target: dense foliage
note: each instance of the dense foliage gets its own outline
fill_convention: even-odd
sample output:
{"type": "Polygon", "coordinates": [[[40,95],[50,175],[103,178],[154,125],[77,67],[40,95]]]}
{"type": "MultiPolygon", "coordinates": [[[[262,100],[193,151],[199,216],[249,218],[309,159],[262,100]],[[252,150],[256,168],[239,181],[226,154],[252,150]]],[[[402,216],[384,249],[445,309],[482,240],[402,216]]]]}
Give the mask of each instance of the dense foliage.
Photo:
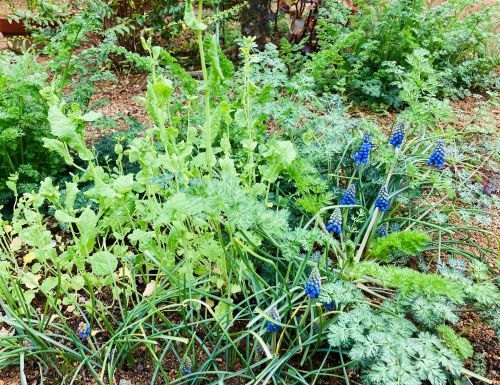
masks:
{"type": "Polygon", "coordinates": [[[484,89],[496,84],[498,77],[492,71],[498,64],[498,53],[495,47],[495,24],[492,19],[493,10],[486,6],[482,11],[471,13],[468,9],[474,2],[466,0],[448,1],[429,8],[424,0],[393,0],[395,1],[356,2],[357,8],[355,12],[336,1],[328,1],[318,22],[318,33],[322,50],[305,67],[313,76],[317,87],[322,90],[336,91],[359,102],[371,104],[378,108],[389,106],[400,107],[409,101],[400,94],[402,90],[401,81],[412,67],[421,66],[421,60],[413,63],[408,56],[421,51],[432,67],[433,73],[426,76],[435,76],[436,92],[441,96],[457,97],[470,94],[470,90],[484,89]]]}
{"type": "MultiPolygon", "coordinates": [[[[222,383],[235,379],[248,383],[305,384],[336,380],[349,384],[357,373],[362,384],[465,384],[470,378],[485,381],[484,374],[465,369],[466,361],[476,356],[473,345],[456,329],[463,309],[471,309],[498,329],[499,288],[493,272],[499,268],[496,235],[469,222],[476,216],[489,217],[484,208],[499,204],[495,196],[478,198],[478,173],[488,161],[498,161],[498,147],[482,143],[473,149],[467,144],[472,134],[494,137],[494,131],[437,129],[453,111],[441,97],[449,91],[470,88],[457,74],[448,74],[455,84],[445,91],[439,82],[448,67],[435,67],[436,60],[450,61],[452,48],[432,51],[424,40],[438,24],[444,33],[470,32],[469,18],[451,18],[444,5],[431,9],[415,3],[359,4],[358,13],[340,18],[345,12],[331,1],[319,9],[318,32],[323,45],[315,56],[299,58],[310,69],[295,71],[293,59],[300,51],[286,44],[269,44],[259,53],[251,36],[239,39],[239,59],[236,65],[224,55],[217,26],[189,1],[185,2],[183,25],[195,38],[202,78],[199,82],[151,37],[138,36],[144,56],[117,44],[120,35],[115,27],[104,28],[108,5],[90,0],[82,11],[59,26],[33,34],[51,60],[38,65],[34,53],[3,54],[7,70],[1,72],[0,81],[19,98],[0,98],[11,112],[0,119],[18,130],[38,130],[30,135],[33,165],[44,166],[37,157],[67,167],[62,179],[53,166],[40,169],[32,189],[24,189],[21,171],[7,179],[11,172],[5,169],[5,185],[16,199],[11,218],[0,220],[0,369],[38,365],[42,374],[58,383],[74,383],[86,375],[101,384],[114,384],[117,375],[148,366],[151,383],[222,383]],[[101,125],[104,118],[89,105],[97,81],[114,79],[110,71],[119,56],[121,65],[148,73],[145,93],[137,96],[147,116],[148,127],[131,120],[131,129],[92,144],[87,140],[87,128],[101,125]],[[386,128],[369,119],[352,117],[342,97],[341,83],[368,104],[381,97],[384,104],[407,105],[386,128]],[[372,45],[368,58],[391,54],[399,58],[378,57],[370,68],[364,60],[352,71],[345,66],[341,76],[353,76],[333,83],[330,77],[353,52],[334,53],[336,43],[362,39],[352,46],[364,53],[372,45]],[[376,98],[365,98],[353,79],[371,79],[384,89],[376,98]],[[379,76],[384,61],[409,62],[410,66],[379,76]],[[478,233],[492,240],[491,245],[478,244],[471,236],[478,233]],[[328,68],[320,63],[332,55],[343,59],[328,68]],[[374,32],[367,23],[374,15],[381,19],[374,32]],[[25,98],[30,98],[30,111],[17,111],[25,98]],[[97,43],[88,44],[93,33],[101,37],[97,43]],[[411,38],[420,43],[405,48],[411,38]]],[[[20,154],[19,145],[10,140],[7,155],[20,154]]]]}

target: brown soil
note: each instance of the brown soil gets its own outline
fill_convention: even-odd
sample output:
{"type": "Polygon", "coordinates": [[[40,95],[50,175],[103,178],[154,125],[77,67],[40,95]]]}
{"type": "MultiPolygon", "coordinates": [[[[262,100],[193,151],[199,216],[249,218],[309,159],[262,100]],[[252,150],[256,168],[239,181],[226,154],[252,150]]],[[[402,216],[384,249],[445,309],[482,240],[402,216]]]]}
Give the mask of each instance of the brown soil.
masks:
{"type": "MultiPolygon", "coordinates": [[[[483,322],[479,316],[475,313],[464,313],[461,320],[456,326],[463,336],[470,340],[474,348],[474,352],[481,354],[485,359],[488,364],[488,369],[486,375],[486,377],[494,381],[496,385],[500,384],[500,341],[496,338],[496,334],[494,330],[483,322]]],[[[474,365],[473,360],[469,360],[465,365],[473,370],[474,370],[474,365]]]]}
{"type": "Polygon", "coordinates": [[[130,117],[135,119],[144,125],[148,125],[149,119],[144,107],[133,97],[145,95],[146,90],[147,78],[146,74],[138,73],[117,73],[117,82],[103,81],[96,84],[96,92],[92,97],[89,104],[92,105],[103,100],[108,102],[94,110],[103,114],[103,117],[117,119],[118,125],[118,129],[112,129],[104,132],[95,130],[89,124],[87,132],[87,136],[91,141],[98,138],[127,128],[128,126],[125,121],[124,117],[130,117]]]}

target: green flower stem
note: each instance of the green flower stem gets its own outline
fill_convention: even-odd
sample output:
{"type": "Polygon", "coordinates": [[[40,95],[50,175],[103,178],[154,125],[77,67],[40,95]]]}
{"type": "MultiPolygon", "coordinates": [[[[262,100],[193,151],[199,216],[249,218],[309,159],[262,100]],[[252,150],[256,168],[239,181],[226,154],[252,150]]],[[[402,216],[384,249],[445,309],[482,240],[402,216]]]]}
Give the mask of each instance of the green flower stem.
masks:
{"type": "Polygon", "coordinates": [[[377,206],[372,216],[371,220],[366,231],[365,231],[363,239],[358,249],[358,251],[354,259],[355,264],[356,263],[360,262],[362,256],[367,243],[375,224],[378,219],[380,211],[377,206]]]}
{"type": "MultiPolygon", "coordinates": [[[[206,159],[209,177],[213,176],[212,175],[212,169],[211,128],[210,99],[210,91],[208,85],[208,73],[206,63],[203,41],[203,36],[202,31],[198,29],[197,32],[197,36],[200,58],[204,83],[203,91],[204,93],[204,104],[205,120],[206,144],[206,159]]],[[[203,0],[199,0],[198,7],[198,12],[197,19],[200,24],[202,20],[203,0]]]]}

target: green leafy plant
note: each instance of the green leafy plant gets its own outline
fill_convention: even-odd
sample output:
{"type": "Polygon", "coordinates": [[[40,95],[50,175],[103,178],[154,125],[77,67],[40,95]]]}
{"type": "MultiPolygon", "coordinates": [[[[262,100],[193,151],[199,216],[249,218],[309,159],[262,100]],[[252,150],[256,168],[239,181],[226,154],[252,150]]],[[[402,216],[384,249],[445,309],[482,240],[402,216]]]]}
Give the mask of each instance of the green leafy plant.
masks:
{"type": "Polygon", "coordinates": [[[348,355],[361,367],[364,383],[371,384],[420,384],[424,381],[428,381],[432,384],[447,384],[448,373],[456,376],[460,373],[461,363],[445,345],[436,337],[425,332],[421,332],[409,321],[403,318],[383,313],[372,312],[368,306],[361,305],[349,311],[340,315],[336,322],[330,326],[328,337],[330,344],[335,347],[343,347],[348,349],[348,355]]]}
{"type": "MultiPolygon", "coordinates": [[[[42,149],[42,138],[51,134],[46,117],[48,107],[46,102],[40,94],[40,90],[45,86],[47,75],[43,72],[44,67],[36,62],[36,58],[32,55],[27,53],[21,56],[17,56],[4,52],[0,56],[0,155],[2,162],[0,168],[0,191],[5,192],[7,188],[5,182],[10,174],[17,174],[18,191],[20,194],[36,189],[36,185],[47,175],[55,175],[65,168],[59,158],[53,154],[46,155],[42,149]]],[[[1,203],[6,204],[7,200],[1,203]]]]}
{"type": "Polygon", "coordinates": [[[399,107],[408,102],[401,94],[402,89],[392,68],[396,66],[404,73],[417,68],[409,57],[422,49],[427,51],[435,77],[439,82],[435,84],[437,95],[460,96],[470,94],[470,90],[487,88],[495,84],[495,75],[492,70],[497,64],[497,56],[486,47],[494,40],[491,21],[492,11],[488,6],[481,11],[471,14],[465,13],[470,1],[455,1],[429,7],[422,1],[397,1],[388,2],[356,2],[356,12],[350,13],[347,7],[335,6],[328,2],[318,24],[321,51],[307,65],[307,72],[312,73],[318,88],[334,90],[356,101],[380,108],[387,106],[399,107]]]}
{"type": "Polygon", "coordinates": [[[456,332],[449,326],[442,324],[437,327],[436,329],[448,347],[459,357],[463,360],[471,359],[474,354],[474,351],[472,345],[467,339],[456,334],[456,332]]]}
{"type": "Polygon", "coordinates": [[[398,251],[408,255],[414,255],[425,250],[425,246],[432,240],[427,234],[416,231],[404,231],[402,232],[389,234],[387,237],[380,237],[372,244],[371,254],[379,259],[387,260],[391,253],[398,251]]]}

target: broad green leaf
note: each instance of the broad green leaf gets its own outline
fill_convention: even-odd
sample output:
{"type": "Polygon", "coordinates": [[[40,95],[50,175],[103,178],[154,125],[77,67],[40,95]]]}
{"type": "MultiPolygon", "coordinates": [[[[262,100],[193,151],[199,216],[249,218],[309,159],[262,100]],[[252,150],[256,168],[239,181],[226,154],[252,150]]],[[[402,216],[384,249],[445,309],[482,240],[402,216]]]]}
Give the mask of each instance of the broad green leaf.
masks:
{"type": "Polygon", "coordinates": [[[271,183],[276,181],[281,171],[289,167],[296,157],[296,151],[292,142],[288,141],[276,141],[271,143],[268,149],[263,154],[269,164],[260,167],[263,179],[271,183]]]}
{"type": "Polygon", "coordinates": [[[58,278],[56,277],[49,277],[45,279],[44,280],[40,286],[41,291],[45,293],[45,294],[49,294],[55,287],[57,287],[58,282],[58,278]]]}
{"type": "Polygon", "coordinates": [[[117,192],[123,194],[131,191],[134,183],[134,178],[133,174],[128,174],[126,175],[122,175],[117,178],[113,183],[113,189],[117,192]]]}
{"type": "Polygon", "coordinates": [[[46,199],[55,204],[59,203],[60,192],[58,187],[53,185],[52,180],[50,177],[46,177],[41,183],[39,192],[40,196],[46,199]]]}
{"type": "Polygon", "coordinates": [[[70,165],[74,165],[74,160],[69,152],[67,147],[64,143],[59,140],[55,139],[43,138],[43,146],[48,149],[55,152],[60,156],[62,157],[66,164],[70,165]]]}
{"type": "Polygon", "coordinates": [[[76,218],[72,216],[61,210],[56,210],[54,214],[55,219],[59,222],[62,223],[72,223],[76,222],[76,218]]]}
{"type": "Polygon", "coordinates": [[[98,199],[107,199],[105,198],[111,199],[116,198],[120,196],[112,187],[111,185],[105,182],[105,178],[108,178],[101,166],[93,167],[93,173],[92,171],[94,182],[94,187],[86,192],[85,195],[91,198],[98,199]]]}
{"type": "Polygon", "coordinates": [[[73,212],[75,200],[79,191],[78,186],[76,183],[70,182],[66,182],[66,192],[64,200],[64,205],[67,210],[68,211],[73,212]]]}
{"type": "Polygon", "coordinates": [[[13,191],[15,197],[19,196],[18,195],[17,187],[17,183],[19,176],[18,172],[14,174],[10,175],[7,181],[5,182],[7,187],[12,191],[13,191]]]}
{"type": "Polygon", "coordinates": [[[21,283],[25,285],[28,289],[34,289],[38,287],[39,285],[39,280],[41,279],[41,275],[36,275],[30,272],[27,272],[22,275],[21,279],[21,283]]]}
{"type": "Polygon", "coordinates": [[[89,257],[89,261],[92,267],[92,270],[94,274],[101,276],[107,275],[111,275],[117,268],[118,262],[117,258],[111,253],[107,251],[102,251],[95,253],[89,257]]]}
{"type": "Polygon", "coordinates": [[[72,148],[76,150],[79,156],[83,160],[89,160],[93,158],[91,151],[87,149],[82,137],[77,133],[77,123],[72,120],[63,114],[59,107],[55,105],[51,105],[48,114],[48,120],[50,124],[52,134],[72,148]]]}
{"type": "Polygon", "coordinates": [[[233,307],[229,304],[221,301],[218,304],[214,309],[215,317],[222,327],[226,327],[229,326],[230,321],[233,319],[232,308],[233,307]]]}
{"type": "Polygon", "coordinates": [[[80,233],[80,237],[78,239],[78,243],[80,247],[80,251],[84,256],[88,254],[93,248],[95,243],[95,239],[99,232],[97,226],[98,220],[97,216],[90,208],[86,208],[80,215],[80,216],[76,222],[76,224],[80,233]]]}

